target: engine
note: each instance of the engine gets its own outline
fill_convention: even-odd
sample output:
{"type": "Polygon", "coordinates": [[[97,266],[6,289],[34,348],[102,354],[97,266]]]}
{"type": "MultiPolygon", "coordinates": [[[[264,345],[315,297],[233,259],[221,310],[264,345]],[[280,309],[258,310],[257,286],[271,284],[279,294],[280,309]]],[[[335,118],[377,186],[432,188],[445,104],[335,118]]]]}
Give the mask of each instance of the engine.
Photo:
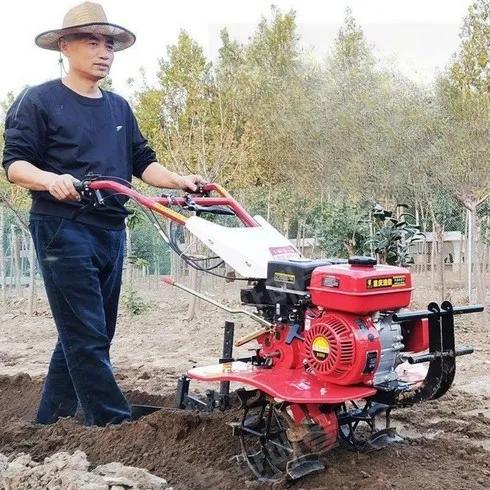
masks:
{"type": "Polygon", "coordinates": [[[260,312],[277,326],[273,332],[265,334],[258,339],[260,347],[259,356],[272,366],[294,369],[303,369],[321,379],[339,385],[369,385],[380,386],[398,381],[397,366],[403,362],[402,353],[408,350],[422,351],[428,347],[426,323],[421,322],[404,325],[392,321],[393,314],[409,305],[412,289],[410,272],[403,268],[377,264],[374,259],[366,257],[355,257],[347,261],[337,260],[323,261],[297,260],[269,262],[268,280],[251,290],[242,291],[242,300],[256,305],[260,312]]]}

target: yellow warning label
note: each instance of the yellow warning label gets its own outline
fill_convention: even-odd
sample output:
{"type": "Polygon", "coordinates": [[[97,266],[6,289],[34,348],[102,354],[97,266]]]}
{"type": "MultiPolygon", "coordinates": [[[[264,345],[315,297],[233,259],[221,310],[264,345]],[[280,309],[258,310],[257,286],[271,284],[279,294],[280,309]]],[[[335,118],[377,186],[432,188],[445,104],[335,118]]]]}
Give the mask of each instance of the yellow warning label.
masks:
{"type": "Polygon", "coordinates": [[[279,272],[275,272],[274,275],[274,281],[279,282],[291,284],[295,284],[296,278],[294,274],[283,273],[279,272]]]}
{"type": "Polygon", "coordinates": [[[319,360],[324,360],[327,358],[330,351],[330,345],[328,341],[325,337],[319,336],[320,337],[315,337],[312,343],[312,350],[315,357],[319,360]]]}
{"type": "Polygon", "coordinates": [[[393,277],[377,278],[367,279],[367,284],[366,282],[367,289],[372,289],[390,287],[397,287],[406,286],[406,276],[395,276],[393,277]]]}

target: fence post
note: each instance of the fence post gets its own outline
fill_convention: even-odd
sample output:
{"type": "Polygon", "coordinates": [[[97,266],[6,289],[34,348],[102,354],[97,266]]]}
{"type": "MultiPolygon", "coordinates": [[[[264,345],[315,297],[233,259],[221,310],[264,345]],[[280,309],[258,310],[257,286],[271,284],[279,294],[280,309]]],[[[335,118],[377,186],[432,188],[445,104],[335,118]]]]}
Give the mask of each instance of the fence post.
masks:
{"type": "Polygon", "coordinates": [[[5,226],[5,208],[3,204],[0,204],[0,273],[2,301],[2,309],[5,310],[6,308],[6,271],[4,242],[5,226]]]}
{"type": "Polygon", "coordinates": [[[472,301],[472,275],[473,253],[473,234],[472,219],[470,210],[468,208],[467,212],[468,224],[467,249],[467,258],[466,256],[468,271],[468,300],[471,305],[472,301]]]}
{"type": "Polygon", "coordinates": [[[34,243],[31,237],[29,235],[29,265],[30,267],[29,284],[28,313],[28,316],[32,316],[34,312],[34,308],[36,295],[36,284],[35,280],[36,270],[36,257],[34,247],[34,243]]]}

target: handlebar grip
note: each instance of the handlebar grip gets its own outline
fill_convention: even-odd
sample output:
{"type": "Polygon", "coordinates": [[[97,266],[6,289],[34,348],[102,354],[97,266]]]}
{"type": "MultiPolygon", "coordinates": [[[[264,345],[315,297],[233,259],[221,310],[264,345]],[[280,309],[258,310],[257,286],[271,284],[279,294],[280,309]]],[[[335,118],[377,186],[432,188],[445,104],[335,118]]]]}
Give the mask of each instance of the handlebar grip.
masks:
{"type": "Polygon", "coordinates": [[[73,185],[76,191],[80,193],[85,189],[85,187],[83,182],[77,179],[76,178],[73,182],[73,185]]]}
{"type": "Polygon", "coordinates": [[[213,184],[205,183],[207,184],[202,184],[198,185],[196,191],[195,191],[191,194],[204,194],[212,191],[213,189],[213,184]]]}

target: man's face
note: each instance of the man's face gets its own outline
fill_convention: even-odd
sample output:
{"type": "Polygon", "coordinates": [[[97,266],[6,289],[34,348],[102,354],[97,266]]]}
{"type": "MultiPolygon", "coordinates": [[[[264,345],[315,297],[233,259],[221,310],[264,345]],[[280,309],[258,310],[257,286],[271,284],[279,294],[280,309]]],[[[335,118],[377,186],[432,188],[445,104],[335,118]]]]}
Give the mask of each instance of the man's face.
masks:
{"type": "Polygon", "coordinates": [[[111,37],[98,34],[76,34],[61,40],[61,49],[63,53],[69,60],[70,70],[76,72],[83,77],[96,81],[103,79],[109,74],[114,57],[114,43],[111,37]]]}

